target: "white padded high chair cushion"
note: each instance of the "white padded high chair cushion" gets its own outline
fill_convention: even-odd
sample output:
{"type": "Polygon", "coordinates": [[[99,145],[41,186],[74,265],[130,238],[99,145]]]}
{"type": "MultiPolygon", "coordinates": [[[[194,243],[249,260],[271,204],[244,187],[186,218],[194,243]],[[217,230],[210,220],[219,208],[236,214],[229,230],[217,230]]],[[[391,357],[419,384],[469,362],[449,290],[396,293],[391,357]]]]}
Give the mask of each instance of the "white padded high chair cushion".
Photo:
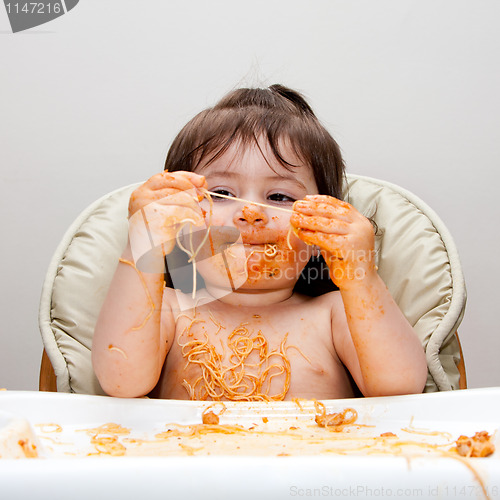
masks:
{"type": "Polygon", "coordinates": [[[349,189],[345,199],[376,222],[380,233],[376,239],[377,263],[380,274],[398,305],[414,328],[425,349],[429,374],[424,392],[458,389],[460,376],[457,366],[460,359],[460,349],[458,339],[455,334],[464,314],[466,299],[466,288],[458,253],[452,237],[445,225],[433,210],[415,195],[404,189],[391,183],[362,176],[348,175],[349,189]]]}
{"type": "Polygon", "coordinates": [[[90,355],[95,324],[120,256],[127,242],[128,230],[128,203],[131,192],[140,184],[136,184],[118,189],[100,198],[83,211],[68,229],[56,250],[50,264],[42,290],[39,317],[40,328],[45,349],[54,369],[57,380],[57,391],[62,392],[72,392],[86,394],[104,394],[94,373],[90,355]]]}
{"type": "MultiPolygon", "coordinates": [[[[425,392],[458,389],[459,373],[456,365],[459,359],[459,345],[454,334],[463,316],[466,297],[465,286],[457,251],[448,230],[433,211],[418,198],[402,188],[386,182],[361,176],[348,175],[348,192],[345,199],[377,223],[380,235],[376,238],[377,262],[379,272],[399,306],[415,329],[426,351],[429,373],[425,392]]],[[[104,394],[92,369],[90,352],[95,323],[122,251],[126,243],[128,230],[127,211],[129,195],[139,185],[130,185],[108,194],[85,209],[68,230],[58,247],[50,264],[42,291],[39,320],[43,343],[56,374],[58,391],[91,394],[104,394]]]]}

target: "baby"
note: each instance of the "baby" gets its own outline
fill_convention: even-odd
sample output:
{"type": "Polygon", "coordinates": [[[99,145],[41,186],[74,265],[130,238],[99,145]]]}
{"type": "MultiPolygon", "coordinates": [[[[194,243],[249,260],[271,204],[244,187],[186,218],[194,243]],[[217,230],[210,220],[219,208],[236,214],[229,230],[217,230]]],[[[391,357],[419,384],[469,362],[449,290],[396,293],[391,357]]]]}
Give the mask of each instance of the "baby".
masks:
{"type": "Polygon", "coordinates": [[[103,389],[112,396],[245,401],[288,400],[294,398],[323,399],[403,394],[422,392],[427,376],[425,354],[418,338],[377,273],[374,257],[374,230],[370,221],[342,199],[344,168],[339,148],[300,94],[277,84],[265,89],[241,89],[231,92],[215,106],[200,113],[184,127],[174,141],[167,157],[165,171],[152,177],[131,195],[129,206],[130,237],[116,271],[96,325],[92,351],[94,369],[103,389]],[[190,290],[185,289],[186,269],[195,269],[190,290]],[[179,252],[187,255],[184,267],[172,256],[179,252]]]}

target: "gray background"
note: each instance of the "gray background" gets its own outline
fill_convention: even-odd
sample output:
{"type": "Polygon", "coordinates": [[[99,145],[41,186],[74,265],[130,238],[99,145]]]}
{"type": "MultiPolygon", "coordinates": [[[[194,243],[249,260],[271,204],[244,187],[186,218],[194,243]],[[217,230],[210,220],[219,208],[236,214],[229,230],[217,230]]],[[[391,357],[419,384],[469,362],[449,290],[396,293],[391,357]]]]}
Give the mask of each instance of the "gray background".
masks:
{"type": "Polygon", "coordinates": [[[322,0],[250,1],[83,0],[67,15],[23,33],[12,34],[4,8],[0,8],[0,98],[1,273],[0,388],[36,390],[42,347],[37,322],[39,296],[46,268],[64,231],[81,210],[98,197],[122,185],[143,180],[161,170],[172,137],[189,118],[237,85],[283,83],[303,92],[342,147],[349,171],[395,182],[415,193],[436,210],[452,233],[459,248],[468,287],[468,307],[460,332],[468,373],[469,387],[500,386],[498,308],[500,204],[497,199],[500,133],[500,32],[498,28],[500,2],[493,0],[322,0]]]}

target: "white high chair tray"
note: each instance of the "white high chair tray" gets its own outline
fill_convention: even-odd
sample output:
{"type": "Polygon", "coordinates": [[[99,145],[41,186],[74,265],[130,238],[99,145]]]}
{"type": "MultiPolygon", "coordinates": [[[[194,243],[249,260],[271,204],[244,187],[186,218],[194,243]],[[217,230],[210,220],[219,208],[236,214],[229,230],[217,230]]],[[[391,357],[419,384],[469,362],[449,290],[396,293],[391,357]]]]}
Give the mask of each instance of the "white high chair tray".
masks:
{"type": "MultiPolygon", "coordinates": [[[[312,401],[269,403],[225,403],[226,410],[220,415],[220,423],[231,434],[211,433],[200,436],[183,437],[189,426],[200,424],[203,410],[211,403],[173,400],[123,399],[72,394],[11,391],[0,392],[0,410],[11,414],[2,420],[12,426],[12,414],[29,423],[40,458],[0,459],[0,489],[3,498],[86,499],[90,498],[151,499],[199,498],[204,500],[225,498],[252,499],[289,499],[294,497],[367,498],[377,497],[410,498],[498,498],[500,492],[500,387],[405,396],[324,401],[327,413],[340,412],[349,407],[357,411],[358,419],[338,433],[318,427],[314,421],[316,410],[312,401]],[[490,457],[464,459],[451,452],[459,435],[471,436],[481,430],[494,434],[496,450],[490,457]],[[112,423],[122,427],[100,427],[112,423]],[[109,452],[126,455],[110,457],[109,452]],[[389,432],[397,436],[379,436],[389,432]]],[[[223,407],[217,404],[212,410],[217,414],[223,407]]]]}

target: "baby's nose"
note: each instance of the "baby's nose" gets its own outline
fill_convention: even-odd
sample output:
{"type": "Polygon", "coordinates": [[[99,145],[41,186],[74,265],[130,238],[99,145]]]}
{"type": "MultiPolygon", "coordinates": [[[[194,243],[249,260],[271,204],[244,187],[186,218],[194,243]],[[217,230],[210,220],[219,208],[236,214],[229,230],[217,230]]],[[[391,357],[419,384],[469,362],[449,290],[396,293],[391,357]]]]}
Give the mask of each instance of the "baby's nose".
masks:
{"type": "Polygon", "coordinates": [[[239,215],[237,213],[237,217],[240,222],[246,222],[253,225],[256,224],[267,224],[268,218],[266,214],[264,209],[258,206],[254,205],[249,205],[243,207],[239,215]]]}

